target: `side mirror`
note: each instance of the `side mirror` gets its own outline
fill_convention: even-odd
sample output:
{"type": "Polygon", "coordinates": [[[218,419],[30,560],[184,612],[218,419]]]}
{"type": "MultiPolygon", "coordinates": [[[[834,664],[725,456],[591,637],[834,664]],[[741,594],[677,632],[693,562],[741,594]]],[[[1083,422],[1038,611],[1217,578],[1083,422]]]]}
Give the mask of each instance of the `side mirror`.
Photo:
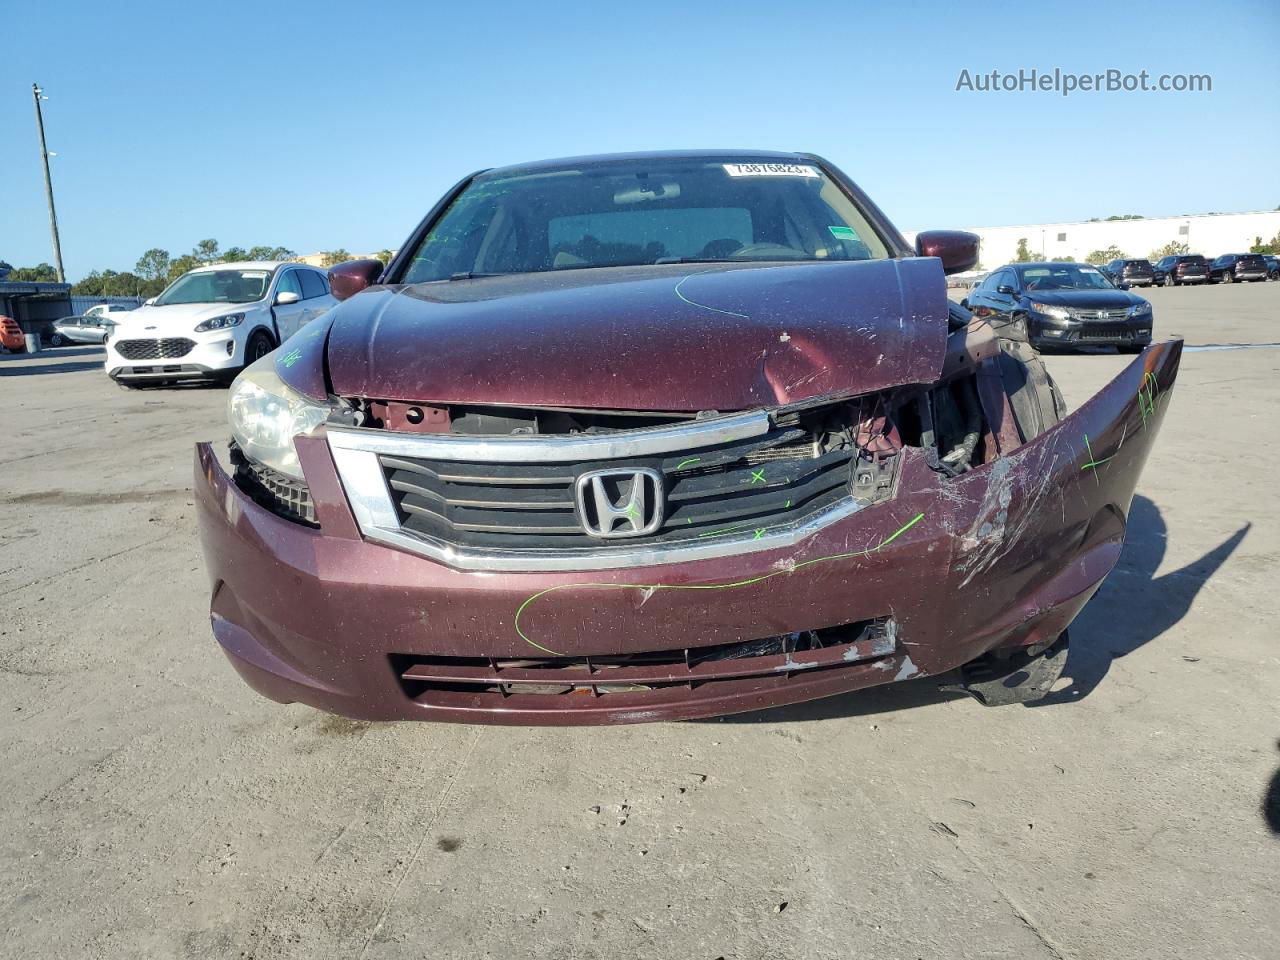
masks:
{"type": "Polygon", "coordinates": [[[377,282],[384,269],[382,262],[374,259],[348,261],[330,268],[328,274],[332,297],[340,301],[347,299],[377,282]]]}
{"type": "Polygon", "coordinates": [[[1016,292],[1013,286],[1006,284],[1001,284],[996,289],[996,293],[1004,295],[1012,295],[1016,292]]]}
{"type": "Polygon", "coordinates": [[[292,291],[279,291],[276,295],[274,303],[277,305],[286,305],[299,302],[300,298],[299,293],[292,291]]]}
{"type": "Polygon", "coordinates": [[[152,297],[145,299],[143,305],[154,305],[156,301],[157,297],[152,297]]]}
{"type": "Polygon", "coordinates": [[[915,250],[917,255],[923,257],[938,257],[942,262],[945,275],[970,270],[978,263],[980,239],[978,235],[969,232],[948,230],[932,230],[918,234],[915,241],[915,250]]]}
{"type": "Polygon", "coordinates": [[[1130,284],[1126,282],[1121,281],[1116,284],[1119,289],[1124,290],[1130,290],[1130,284]]]}

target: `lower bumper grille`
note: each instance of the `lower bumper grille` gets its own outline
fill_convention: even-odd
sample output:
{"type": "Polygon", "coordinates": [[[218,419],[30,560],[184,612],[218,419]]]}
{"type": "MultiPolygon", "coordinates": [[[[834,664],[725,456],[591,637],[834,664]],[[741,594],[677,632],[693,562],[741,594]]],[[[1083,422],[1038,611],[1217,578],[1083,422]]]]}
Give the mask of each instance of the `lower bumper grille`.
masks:
{"type": "Polygon", "coordinates": [[[1100,341],[1114,341],[1119,342],[1133,340],[1133,333],[1127,330],[1097,326],[1083,328],[1079,334],[1079,340],[1100,341]]]}
{"type": "Polygon", "coordinates": [[[165,359],[176,359],[187,355],[195,347],[195,342],[186,338],[167,338],[165,339],[139,339],[115,341],[113,345],[115,350],[124,358],[131,361],[165,359]]]}
{"type": "Polygon", "coordinates": [[[835,670],[895,653],[897,646],[896,624],[889,618],[880,618],[812,631],[715,646],[597,657],[516,658],[393,656],[392,665],[405,693],[414,700],[435,702],[451,696],[496,701],[528,697],[651,697],[657,694],[691,691],[718,683],[782,679],[791,675],[835,670]]]}

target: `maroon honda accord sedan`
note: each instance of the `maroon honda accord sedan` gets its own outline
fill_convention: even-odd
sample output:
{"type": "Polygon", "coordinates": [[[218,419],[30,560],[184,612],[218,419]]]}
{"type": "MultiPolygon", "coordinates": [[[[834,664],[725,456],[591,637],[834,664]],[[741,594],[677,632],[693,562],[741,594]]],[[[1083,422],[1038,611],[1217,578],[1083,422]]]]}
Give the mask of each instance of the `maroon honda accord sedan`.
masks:
{"type": "Polygon", "coordinates": [[[911,245],[841,171],[815,155],[701,151],[584,157],[488,170],[465,178],[427,215],[390,264],[354,260],[330,271],[338,306],[241,374],[228,395],[231,444],[196,448],[199,523],[212,585],[212,631],[237,671],[260,694],[357,718],[577,724],[703,717],[784,704],[925,675],[942,677],[989,705],[1040,698],[1063,670],[1068,625],[1118,561],[1135,483],[1163,419],[1180,360],[1181,342],[1157,343],[1070,416],[1016,316],[995,325],[948,302],[944,275],[976,263],[976,236],[927,231],[911,245]]]}

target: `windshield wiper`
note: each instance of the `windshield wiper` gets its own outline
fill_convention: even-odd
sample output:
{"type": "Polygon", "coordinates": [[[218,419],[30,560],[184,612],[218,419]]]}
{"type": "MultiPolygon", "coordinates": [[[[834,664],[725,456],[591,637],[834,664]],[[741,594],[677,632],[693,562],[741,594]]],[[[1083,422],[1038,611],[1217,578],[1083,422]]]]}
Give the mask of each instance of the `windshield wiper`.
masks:
{"type": "Polygon", "coordinates": [[[509,275],[509,274],[497,272],[474,272],[469,271],[451,274],[448,278],[449,281],[453,281],[509,275]]]}

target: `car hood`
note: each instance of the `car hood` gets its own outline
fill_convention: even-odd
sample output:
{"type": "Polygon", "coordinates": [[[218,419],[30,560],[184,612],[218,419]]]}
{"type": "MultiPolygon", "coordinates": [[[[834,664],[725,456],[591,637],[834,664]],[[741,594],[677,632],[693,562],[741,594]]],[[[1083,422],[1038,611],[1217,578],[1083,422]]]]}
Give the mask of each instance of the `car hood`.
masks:
{"type": "Polygon", "coordinates": [[[1094,309],[1126,309],[1144,302],[1143,298],[1121,290],[1091,290],[1079,289],[1058,291],[1027,291],[1026,296],[1030,301],[1061,306],[1094,309]]]}
{"type": "Polygon", "coordinates": [[[831,395],[855,395],[902,384],[930,382],[940,374],[946,338],[948,308],[943,270],[935,257],[897,260],[771,265],[669,265],[565,271],[372,288],[334,309],[327,353],[331,389],[338,395],[444,404],[478,404],[670,411],[738,410],[831,395]]]}
{"type": "Polygon", "coordinates": [[[125,335],[154,337],[179,335],[193,332],[195,326],[204,320],[228,314],[248,312],[258,307],[258,303],[237,304],[227,303],[199,303],[158,306],[146,305],[127,313],[110,317],[116,324],[113,340],[125,335]]]}

